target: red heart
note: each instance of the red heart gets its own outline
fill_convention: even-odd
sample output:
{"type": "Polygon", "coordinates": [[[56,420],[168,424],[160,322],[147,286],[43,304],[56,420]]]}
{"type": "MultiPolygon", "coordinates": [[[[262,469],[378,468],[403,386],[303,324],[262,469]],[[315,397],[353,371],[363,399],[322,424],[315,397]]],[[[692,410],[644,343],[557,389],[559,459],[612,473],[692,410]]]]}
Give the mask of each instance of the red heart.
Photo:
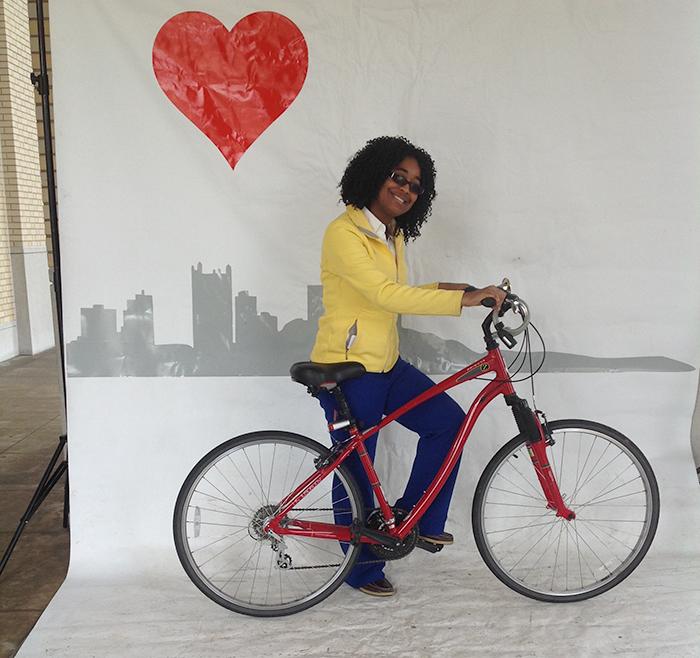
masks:
{"type": "Polygon", "coordinates": [[[159,84],[172,103],[214,143],[233,169],[253,142],[281,115],[294,100],[303,86],[308,67],[308,50],[303,34],[293,22],[279,13],[264,11],[245,16],[230,31],[214,17],[202,12],[183,12],[169,19],[158,32],[153,47],[153,68],[159,84]]]}

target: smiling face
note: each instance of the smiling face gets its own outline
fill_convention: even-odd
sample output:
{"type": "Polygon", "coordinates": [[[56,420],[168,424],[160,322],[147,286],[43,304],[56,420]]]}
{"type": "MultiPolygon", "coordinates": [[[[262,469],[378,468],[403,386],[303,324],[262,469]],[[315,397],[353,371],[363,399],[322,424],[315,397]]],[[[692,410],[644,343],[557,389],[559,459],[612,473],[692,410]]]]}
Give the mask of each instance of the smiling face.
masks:
{"type": "Polygon", "coordinates": [[[421,183],[421,172],[417,160],[412,157],[406,157],[392,170],[406,179],[407,183],[401,186],[391,178],[387,178],[373,202],[369,204],[369,209],[379,220],[388,225],[397,217],[408,211],[416,202],[418,195],[410,191],[409,187],[411,183],[421,183]]]}

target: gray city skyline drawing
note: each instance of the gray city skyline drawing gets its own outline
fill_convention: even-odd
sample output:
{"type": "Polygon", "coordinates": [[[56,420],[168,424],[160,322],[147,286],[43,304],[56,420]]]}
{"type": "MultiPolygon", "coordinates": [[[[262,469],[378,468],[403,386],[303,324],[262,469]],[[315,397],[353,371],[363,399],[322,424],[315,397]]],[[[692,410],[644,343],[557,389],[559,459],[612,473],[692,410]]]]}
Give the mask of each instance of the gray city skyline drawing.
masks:
{"type": "MultiPolygon", "coordinates": [[[[207,272],[199,264],[191,267],[193,344],[155,344],[153,297],[144,291],[127,300],[121,330],[117,330],[117,311],[98,304],[81,310],[81,334],[67,345],[66,357],[69,377],[286,376],[292,363],[308,360],[314,342],[318,321],[323,311],[321,285],[307,285],[306,319],[295,318],[279,329],[277,317],[265,311],[257,311],[257,298],[245,290],[239,290],[234,299],[232,266],[207,272]]],[[[400,348],[401,356],[428,374],[436,375],[453,373],[479,358],[484,352],[471,349],[459,341],[403,327],[399,320],[400,348]]],[[[681,372],[695,370],[691,365],[664,356],[616,357],[597,357],[549,351],[540,372],[681,372]]],[[[541,353],[533,352],[533,366],[537,367],[541,360],[541,353]]],[[[524,362],[521,372],[529,372],[529,362],[524,362]]],[[[516,354],[503,351],[510,362],[516,354]]]]}

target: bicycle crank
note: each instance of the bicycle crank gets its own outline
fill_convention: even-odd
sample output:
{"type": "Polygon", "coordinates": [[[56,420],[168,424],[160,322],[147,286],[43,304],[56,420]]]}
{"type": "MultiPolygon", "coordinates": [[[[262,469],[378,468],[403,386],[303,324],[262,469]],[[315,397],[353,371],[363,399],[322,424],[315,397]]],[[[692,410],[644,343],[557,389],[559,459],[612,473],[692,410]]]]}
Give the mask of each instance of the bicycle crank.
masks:
{"type": "MultiPolygon", "coordinates": [[[[416,546],[418,541],[418,530],[415,526],[403,541],[398,542],[393,546],[378,544],[369,544],[367,545],[371,552],[377,556],[387,561],[400,559],[411,553],[416,546]]],[[[380,509],[375,509],[368,515],[366,523],[367,528],[373,529],[386,532],[386,525],[380,509]]],[[[407,511],[397,508],[393,508],[396,522],[399,523],[407,516],[407,511]]]]}

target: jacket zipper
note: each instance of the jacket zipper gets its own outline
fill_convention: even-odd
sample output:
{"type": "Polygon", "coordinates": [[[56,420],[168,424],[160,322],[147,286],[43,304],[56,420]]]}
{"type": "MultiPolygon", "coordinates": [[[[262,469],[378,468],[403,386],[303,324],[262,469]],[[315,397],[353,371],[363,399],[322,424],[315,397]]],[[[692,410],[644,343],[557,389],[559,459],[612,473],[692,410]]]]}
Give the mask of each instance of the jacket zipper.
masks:
{"type": "Polygon", "coordinates": [[[345,359],[348,360],[348,353],[350,349],[354,343],[357,337],[357,318],[348,330],[345,345],[345,359]]]}

